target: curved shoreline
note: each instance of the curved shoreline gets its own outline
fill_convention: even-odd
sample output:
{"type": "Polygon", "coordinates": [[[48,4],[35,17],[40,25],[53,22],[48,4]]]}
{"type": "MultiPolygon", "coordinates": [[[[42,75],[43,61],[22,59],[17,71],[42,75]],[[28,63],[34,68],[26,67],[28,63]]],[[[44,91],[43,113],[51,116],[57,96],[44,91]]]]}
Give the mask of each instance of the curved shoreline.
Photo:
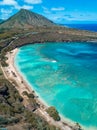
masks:
{"type": "MultiPolygon", "coordinates": [[[[28,93],[32,93],[30,92],[34,91],[33,86],[31,87],[33,88],[31,88],[29,83],[27,82],[26,81],[19,71],[17,69],[14,64],[14,60],[15,56],[18,51],[17,47],[16,49],[12,50],[12,51],[7,53],[7,57],[8,59],[7,61],[9,65],[8,67],[4,67],[3,70],[4,74],[9,81],[14,85],[14,81],[16,83],[15,86],[17,85],[16,89],[17,89],[22,97],[23,97],[24,101],[24,106],[26,107],[28,103],[27,101],[27,97],[23,95],[23,91],[27,91],[28,93]],[[15,73],[15,77],[14,75],[15,73]],[[23,80],[23,84],[22,82],[23,80]]],[[[40,108],[39,108],[35,111],[42,116],[47,122],[60,128],[63,130],[72,130],[76,129],[74,128],[79,126],[76,126],[77,125],[71,122],[68,122],[66,118],[66,121],[65,118],[61,116],[61,121],[57,122],[55,121],[47,114],[46,109],[48,107],[45,103],[41,98],[38,98],[36,99],[39,104],[40,104],[40,108]]],[[[37,96],[36,91],[35,94],[34,92],[35,96],[37,96]]]]}
{"type": "MultiPolygon", "coordinates": [[[[32,85],[29,83],[24,75],[22,77],[22,72],[18,69],[17,68],[15,64],[15,63],[14,61],[14,66],[15,70],[21,78],[22,79],[23,79],[24,84],[30,89],[30,93],[32,91],[34,91],[34,93],[35,97],[37,97],[37,100],[40,105],[41,105],[42,109],[44,109],[44,111],[49,107],[51,107],[46,103],[47,102],[43,100],[39,94],[38,92],[37,94],[36,90],[35,92],[34,89],[33,85],[32,85]]],[[[66,118],[62,115],[59,113],[60,117],[61,117],[61,121],[65,123],[62,124],[69,124],[71,128],[72,127],[76,127],[74,125],[77,123],[73,121],[68,118],[66,118]]],[[[17,52],[16,53],[19,51],[17,49],[17,52]]],[[[15,54],[15,55],[16,55],[17,54],[15,54]]]]}

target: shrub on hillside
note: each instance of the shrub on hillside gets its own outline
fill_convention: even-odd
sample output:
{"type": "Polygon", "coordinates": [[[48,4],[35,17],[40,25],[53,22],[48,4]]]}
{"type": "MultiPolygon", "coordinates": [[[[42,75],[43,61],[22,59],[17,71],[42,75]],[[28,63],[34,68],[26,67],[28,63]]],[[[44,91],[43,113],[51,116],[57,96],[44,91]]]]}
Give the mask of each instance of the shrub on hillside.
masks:
{"type": "Polygon", "coordinates": [[[47,109],[47,113],[56,121],[60,121],[60,117],[57,110],[56,111],[55,107],[52,106],[47,109]]]}

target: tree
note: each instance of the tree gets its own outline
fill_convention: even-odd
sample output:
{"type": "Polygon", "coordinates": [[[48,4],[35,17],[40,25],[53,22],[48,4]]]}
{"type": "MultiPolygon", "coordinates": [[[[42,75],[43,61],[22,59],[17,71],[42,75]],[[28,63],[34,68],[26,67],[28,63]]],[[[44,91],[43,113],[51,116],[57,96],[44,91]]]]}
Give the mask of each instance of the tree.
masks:
{"type": "Polygon", "coordinates": [[[56,121],[60,121],[60,117],[57,110],[56,111],[55,107],[52,106],[47,109],[47,113],[52,117],[54,117],[52,118],[56,121]]]}

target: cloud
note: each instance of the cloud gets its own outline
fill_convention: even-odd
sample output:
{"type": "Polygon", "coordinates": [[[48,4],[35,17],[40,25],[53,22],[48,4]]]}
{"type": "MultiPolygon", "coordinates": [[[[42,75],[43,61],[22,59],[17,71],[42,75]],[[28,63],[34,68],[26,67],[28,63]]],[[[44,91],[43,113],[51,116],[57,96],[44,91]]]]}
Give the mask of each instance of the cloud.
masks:
{"type": "Polygon", "coordinates": [[[72,15],[68,14],[63,16],[66,18],[72,18],[70,19],[74,18],[72,15]]]}
{"type": "Polygon", "coordinates": [[[14,0],[4,0],[0,2],[0,5],[11,5],[9,6],[13,5],[17,5],[17,2],[14,0]]]}
{"type": "Polygon", "coordinates": [[[16,10],[17,8],[18,10],[19,5],[18,4],[15,0],[4,0],[0,2],[0,5],[7,6],[14,6],[16,10]]]}
{"type": "Polygon", "coordinates": [[[57,23],[62,23],[75,21],[77,18],[78,17],[73,17],[73,15],[71,14],[65,14],[65,12],[56,12],[58,13],[53,14],[55,13],[48,14],[47,17],[53,21],[57,23]]]}
{"type": "Polygon", "coordinates": [[[21,5],[17,5],[16,4],[15,9],[19,10],[22,9],[28,9],[29,10],[35,8],[33,6],[27,5],[19,6],[21,5]]]}
{"type": "Polygon", "coordinates": [[[38,4],[42,3],[42,0],[24,0],[25,3],[32,4],[38,4]]]}
{"type": "Polygon", "coordinates": [[[77,19],[77,18],[70,15],[59,15],[61,16],[54,17],[56,21],[73,21],[77,19]]]}
{"type": "Polygon", "coordinates": [[[1,15],[1,19],[6,19],[10,16],[13,11],[13,8],[9,9],[11,10],[2,8],[0,10],[1,15]]]}
{"type": "Polygon", "coordinates": [[[49,9],[43,6],[42,5],[43,12],[46,14],[50,14],[51,12],[49,9]]]}
{"type": "Polygon", "coordinates": [[[60,7],[56,8],[54,7],[50,9],[52,10],[50,11],[62,11],[66,9],[64,7],[60,7]]]}
{"type": "Polygon", "coordinates": [[[20,10],[21,8],[24,9],[29,9],[27,10],[32,9],[33,9],[33,6],[32,5],[22,4],[24,5],[19,5],[19,3],[15,0],[2,0],[4,1],[0,1],[0,5],[1,5],[2,8],[0,8],[0,13],[1,19],[7,19],[8,18],[13,14],[14,10],[20,10]],[[2,6],[4,6],[8,8],[3,8],[2,6]]]}
{"type": "Polygon", "coordinates": [[[20,8],[26,9],[30,10],[28,9],[33,9],[35,7],[27,5],[22,5],[24,6],[20,6],[20,8]]]}
{"type": "Polygon", "coordinates": [[[15,1],[17,0],[4,0],[0,2],[0,6],[1,5],[13,6],[15,9],[20,10],[21,8],[28,9],[33,9],[33,6],[29,5],[25,5],[25,4],[21,6],[15,1]]]}

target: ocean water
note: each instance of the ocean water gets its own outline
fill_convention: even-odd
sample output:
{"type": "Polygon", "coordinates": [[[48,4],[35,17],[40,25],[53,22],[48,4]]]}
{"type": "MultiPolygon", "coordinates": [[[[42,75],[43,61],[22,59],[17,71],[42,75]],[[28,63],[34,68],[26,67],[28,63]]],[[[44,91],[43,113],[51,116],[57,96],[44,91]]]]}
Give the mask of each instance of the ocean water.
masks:
{"type": "Polygon", "coordinates": [[[75,122],[79,122],[82,125],[88,128],[88,130],[94,130],[93,128],[96,127],[95,130],[97,129],[97,43],[54,43],[38,44],[28,45],[21,47],[15,57],[15,65],[22,75],[30,84],[41,98],[49,105],[51,106],[55,106],[61,115],[75,122]]]}
{"type": "Polygon", "coordinates": [[[92,31],[93,32],[97,32],[97,24],[67,24],[63,25],[71,28],[73,28],[83,30],[92,31]]]}

